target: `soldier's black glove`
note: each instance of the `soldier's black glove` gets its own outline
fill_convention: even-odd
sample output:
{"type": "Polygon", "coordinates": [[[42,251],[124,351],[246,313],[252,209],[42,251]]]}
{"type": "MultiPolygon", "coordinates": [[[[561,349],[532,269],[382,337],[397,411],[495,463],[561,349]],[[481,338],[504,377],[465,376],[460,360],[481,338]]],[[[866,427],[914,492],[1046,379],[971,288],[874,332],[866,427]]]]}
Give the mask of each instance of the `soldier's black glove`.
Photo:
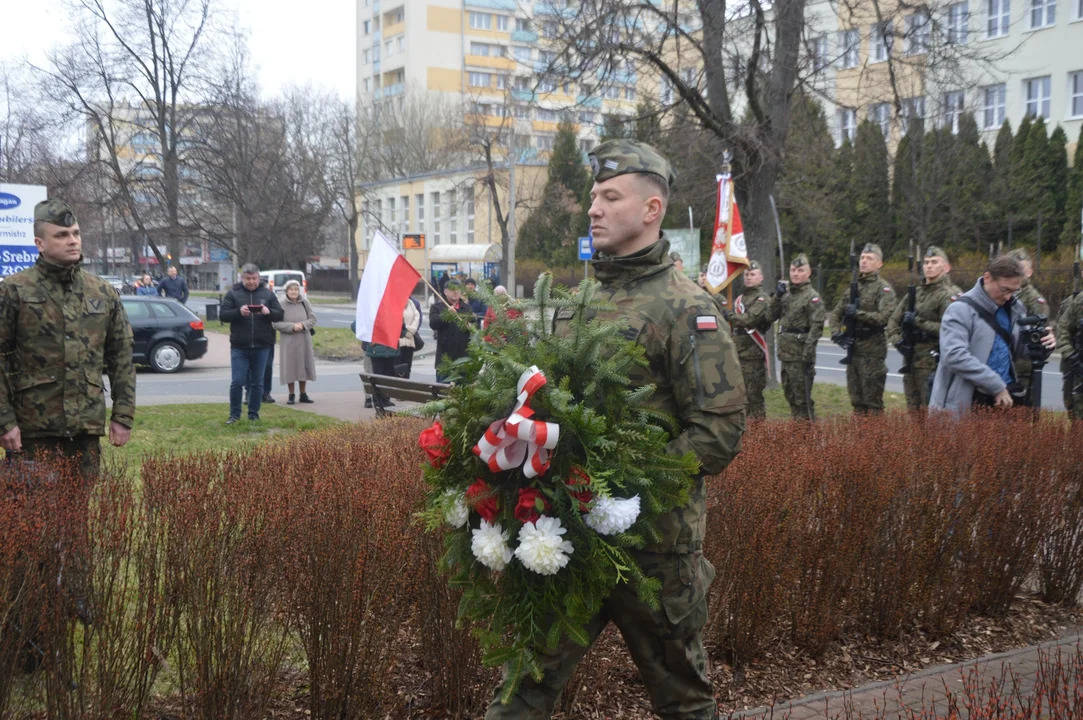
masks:
{"type": "Polygon", "coordinates": [[[732,318],[734,315],[733,311],[728,309],[724,308],[720,310],[724,319],[728,322],[732,322],[732,318]]]}
{"type": "Polygon", "coordinates": [[[895,341],[894,346],[899,353],[905,357],[908,357],[913,354],[913,347],[907,344],[902,340],[900,340],[896,342],[895,341]]]}
{"type": "Polygon", "coordinates": [[[788,284],[784,281],[780,280],[776,287],[776,296],[780,297],[785,295],[788,291],[788,284]]]}
{"type": "Polygon", "coordinates": [[[913,327],[916,321],[916,312],[910,311],[905,311],[903,314],[902,325],[909,328],[913,327]]]}
{"type": "Polygon", "coordinates": [[[833,342],[843,349],[848,349],[853,343],[853,337],[848,336],[844,331],[834,333],[831,337],[831,341],[833,342]]]}
{"type": "Polygon", "coordinates": [[[856,314],[857,308],[856,304],[851,303],[846,306],[844,313],[844,319],[849,320],[854,318],[856,314]]]}

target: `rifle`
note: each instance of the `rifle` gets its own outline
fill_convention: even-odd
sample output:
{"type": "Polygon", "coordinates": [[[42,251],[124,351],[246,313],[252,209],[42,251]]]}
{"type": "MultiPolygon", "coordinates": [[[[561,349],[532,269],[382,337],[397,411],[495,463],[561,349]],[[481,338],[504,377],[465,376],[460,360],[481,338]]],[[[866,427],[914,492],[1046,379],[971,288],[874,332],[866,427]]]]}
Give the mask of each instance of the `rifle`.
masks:
{"type": "Polygon", "coordinates": [[[916,287],[914,244],[911,240],[909,244],[908,263],[908,270],[910,277],[910,283],[907,290],[907,304],[902,325],[902,338],[896,347],[904,359],[900,374],[908,374],[912,372],[912,362],[915,349],[916,321],[916,287]]]}
{"type": "MultiPolygon", "coordinates": [[[[849,365],[852,360],[857,327],[856,318],[851,313],[845,312],[843,318],[844,329],[832,335],[831,340],[846,351],[846,356],[839,362],[843,365],[849,365]]],[[[859,300],[858,267],[858,259],[855,249],[854,239],[852,237],[850,247],[850,260],[852,275],[847,311],[851,306],[856,310],[859,300]]]]}

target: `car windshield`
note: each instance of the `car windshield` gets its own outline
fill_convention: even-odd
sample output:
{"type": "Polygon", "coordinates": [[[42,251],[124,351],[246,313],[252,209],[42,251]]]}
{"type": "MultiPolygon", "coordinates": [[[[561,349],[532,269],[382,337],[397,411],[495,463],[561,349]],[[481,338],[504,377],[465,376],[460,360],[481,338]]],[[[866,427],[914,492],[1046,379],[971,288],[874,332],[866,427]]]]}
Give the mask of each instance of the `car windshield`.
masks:
{"type": "Polygon", "coordinates": [[[302,275],[298,273],[278,273],[274,275],[274,285],[276,289],[283,289],[286,283],[292,280],[302,283],[302,275]]]}

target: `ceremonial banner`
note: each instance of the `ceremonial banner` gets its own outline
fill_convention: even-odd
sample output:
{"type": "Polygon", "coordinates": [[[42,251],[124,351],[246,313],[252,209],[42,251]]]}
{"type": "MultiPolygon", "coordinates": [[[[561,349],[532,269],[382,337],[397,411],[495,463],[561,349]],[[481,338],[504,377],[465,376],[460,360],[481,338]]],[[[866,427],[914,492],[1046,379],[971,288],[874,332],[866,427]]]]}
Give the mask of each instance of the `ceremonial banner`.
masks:
{"type": "Polygon", "coordinates": [[[734,192],[734,184],[728,168],[724,173],[716,177],[718,184],[718,197],[716,219],[711,253],[706,276],[706,284],[711,294],[720,292],[736,279],[749,263],[743,228],[734,192]]]}

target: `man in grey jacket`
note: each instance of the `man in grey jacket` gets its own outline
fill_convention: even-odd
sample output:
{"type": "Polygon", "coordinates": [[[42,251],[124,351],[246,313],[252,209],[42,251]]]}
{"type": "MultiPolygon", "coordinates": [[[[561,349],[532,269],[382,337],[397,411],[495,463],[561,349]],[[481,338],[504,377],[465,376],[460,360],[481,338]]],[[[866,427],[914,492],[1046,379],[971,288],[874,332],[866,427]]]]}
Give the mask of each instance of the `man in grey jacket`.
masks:
{"type": "MultiPolygon", "coordinates": [[[[973,405],[1011,407],[1014,401],[1008,387],[1016,381],[1014,358],[1025,353],[1025,343],[1021,341],[1018,320],[1026,314],[1025,308],[1014,297],[1022,285],[1024,272],[1018,260],[1011,257],[1000,257],[991,261],[976,285],[948,307],[942,319],[940,333],[940,361],[936,374],[930,401],[930,409],[948,411],[958,415],[968,412],[973,405]],[[999,333],[992,325],[993,320],[1002,328],[999,333]],[[1011,337],[1010,345],[1004,337],[1011,337]]],[[[1055,344],[1053,333],[1049,332],[1042,339],[1042,345],[1051,351],[1055,344]]]]}

